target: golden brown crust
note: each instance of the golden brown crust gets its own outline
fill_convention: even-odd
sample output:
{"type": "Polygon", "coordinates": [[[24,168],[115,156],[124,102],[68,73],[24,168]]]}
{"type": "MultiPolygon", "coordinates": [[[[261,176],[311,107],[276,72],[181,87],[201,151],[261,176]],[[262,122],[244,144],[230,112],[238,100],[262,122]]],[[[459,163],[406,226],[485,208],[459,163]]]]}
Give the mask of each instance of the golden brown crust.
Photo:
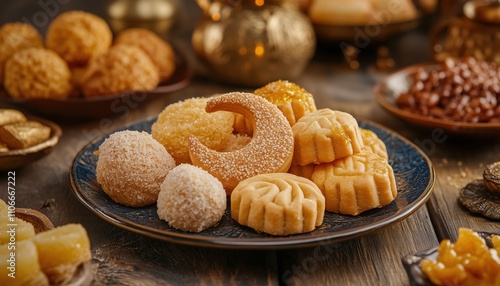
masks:
{"type": "Polygon", "coordinates": [[[6,61],[15,53],[21,50],[28,48],[36,47],[43,48],[43,40],[41,36],[37,30],[30,25],[25,23],[16,22],[14,23],[7,23],[0,27],[0,85],[3,84],[4,78],[4,70],[6,61]]]}
{"type": "Polygon", "coordinates": [[[260,232],[264,232],[273,235],[288,235],[307,232],[311,231],[322,224],[325,210],[325,199],[319,188],[310,180],[292,174],[284,173],[270,173],[257,175],[240,182],[231,194],[231,217],[243,225],[248,226],[260,232]]]}
{"type": "Polygon", "coordinates": [[[122,31],[115,39],[114,44],[117,45],[121,44],[130,45],[138,47],[146,53],[150,57],[152,61],[158,68],[161,82],[168,80],[171,77],[175,70],[175,55],[172,46],[154,33],[146,29],[140,28],[133,28],[122,31]]]}
{"type": "Polygon", "coordinates": [[[140,49],[133,46],[119,45],[111,48],[106,52],[92,58],[83,73],[80,82],[83,94],[88,97],[115,94],[127,91],[144,91],[153,89],[159,84],[159,75],[156,67],[148,56],[140,49]]]}
{"type": "Polygon", "coordinates": [[[86,64],[90,58],[106,51],[111,46],[112,40],[112,33],[107,23],[101,18],[93,14],[82,11],[70,11],[61,14],[52,21],[48,28],[46,36],[46,46],[60,55],[70,65],[76,65],[81,66],[86,64]]]}
{"type": "Polygon", "coordinates": [[[361,134],[363,141],[364,145],[363,150],[374,153],[387,160],[388,159],[388,155],[386,146],[384,142],[372,131],[367,129],[360,128],[361,134]]]}
{"type": "Polygon", "coordinates": [[[345,112],[331,110],[326,108],[306,115],[299,120],[292,128],[295,141],[294,164],[302,165],[326,163],[360,152],[363,146],[361,135],[356,119],[351,115],[345,112]]]}
{"type": "Polygon", "coordinates": [[[280,110],[270,102],[263,98],[250,93],[242,93],[234,92],[212,98],[208,101],[206,109],[208,113],[220,110],[230,111],[242,114],[252,122],[254,133],[252,140],[243,148],[230,152],[220,152],[213,150],[202,144],[195,135],[189,137],[189,152],[192,163],[203,168],[220,180],[229,194],[240,181],[258,174],[278,172],[286,172],[290,166],[293,155],[293,135],[290,125],[280,110]]]}
{"type": "Polygon", "coordinates": [[[177,164],[186,163],[191,163],[189,152],[189,148],[188,139],[191,134],[196,136],[201,142],[211,149],[218,150],[223,150],[229,142],[233,130],[232,125],[234,118],[233,112],[222,112],[206,113],[205,108],[208,98],[191,98],[167,106],[159,115],[157,120],[152,126],[152,137],[162,144],[173,157],[177,164]]]}
{"type": "Polygon", "coordinates": [[[312,181],[316,183],[325,196],[326,202],[326,210],[337,213],[352,215],[357,215],[362,212],[387,205],[397,196],[397,189],[393,170],[386,160],[373,153],[366,152],[363,152],[328,163],[320,164],[315,167],[312,177],[312,181]]]}
{"type": "Polygon", "coordinates": [[[66,99],[73,90],[71,71],[65,61],[52,51],[41,48],[27,48],[16,53],[7,60],[5,67],[4,87],[10,96],[16,98],[51,98],[66,99]]]}
{"type": "MultiPolygon", "coordinates": [[[[266,99],[278,107],[283,112],[291,127],[303,116],[317,110],[313,95],[308,92],[296,84],[285,80],[279,80],[270,83],[254,91],[254,93],[266,99]]],[[[252,131],[251,123],[240,114],[236,114],[235,117],[235,126],[234,124],[235,131],[245,134],[252,135],[253,129],[252,131]]]]}

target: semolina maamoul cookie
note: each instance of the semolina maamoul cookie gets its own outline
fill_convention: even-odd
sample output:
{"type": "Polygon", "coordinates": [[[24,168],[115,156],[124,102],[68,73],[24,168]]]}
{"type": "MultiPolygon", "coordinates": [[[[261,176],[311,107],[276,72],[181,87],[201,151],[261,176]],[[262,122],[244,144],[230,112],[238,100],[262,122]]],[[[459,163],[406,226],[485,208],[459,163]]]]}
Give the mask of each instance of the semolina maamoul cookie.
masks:
{"type": "Polygon", "coordinates": [[[364,145],[363,150],[374,153],[387,160],[388,159],[388,155],[386,146],[384,142],[372,131],[367,129],[360,128],[361,133],[364,145]]]}
{"type": "Polygon", "coordinates": [[[48,28],[46,36],[46,46],[57,53],[71,66],[75,65],[80,66],[86,65],[90,58],[106,51],[111,46],[112,40],[112,32],[105,20],[93,14],[82,11],[69,11],[58,15],[51,23],[48,28]]]}
{"type": "Polygon", "coordinates": [[[296,164],[292,163],[292,164],[289,169],[288,172],[289,173],[299,176],[309,179],[311,179],[315,168],[318,165],[316,164],[308,164],[303,166],[296,164]]]}
{"type": "Polygon", "coordinates": [[[119,33],[115,39],[114,45],[118,45],[121,44],[130,45],[138,47],[146,53],[150,57],[152,61],[158,68],[161,82],[168,80],[171,77],[175,70],[175,54],[171,45],[153,32],[143,28],[130,28],[119,33]]]}
{"type": "Polygon", "coordinates": [[[216,150],[223,150],[227,145],[233,130],[234,115],[230,112],[220,112],[208,113],[204,110],[209,98],[192,98],[168,105],[159,115],[157,120],[152,126],[152,136],[165,147],[175,160],[177,164],[186,163],[191,163],[188,139],[191,134],[196,136],[199,140],[209,148],[216,150]]]}
{"type": "Polygon", "coordinates": [[[168,222],[170,226],[184,231],[193,232],[200,232],[217,224],[221,219],[226,209],[227,201],[226,193],[220,181],[201,168],[187,164],[180,164],[169,172],[161,186],[161,191],[159,195],[157,205],[158,209],[157,212],[160,218],[168,222]]]}
{"type": "MultiPolygon", "coordinates": [[[[292,126],[302,117],[306,114],[313,112],[317,110],[313,96],[303,88],[294,83],[283,80],[279,80],[268,84],[265,86],[255,90],[254,94],[264,97],[279,108],[283,113],[290,124],[292,126]]],[[[251,135],[253,131],[251,125],[250,121],[239,114],[235,114],[235,123],[234,127],[236,132],[238,132],[251,135]]]]}
{"type": "Polygon", "coordinates": [[[101,186],[104,192],[111,197],[112,201],[133,207],[140,207],[150,205],[157,201],[161,185],[169,171],[175,167],[175,161],[167,151],[160,143],[153,139],[151,135],[145,132],[131,131],[127,130],[113,133],[100,145],[97,152],[98,158],[96,166],[96,173],[97,181],[101,186]]]}
{"type": "Polygon", "coordinates": [[[292,128],[295,140],[294,163],[300,165],[327,163],[335,160],[344,157],[360,152],[364,146],[358,124],[355,118],[348,113],[325,108],[303,116],[292,128]]]}
{"type": "Polygon", "coordinates": [[[309,232],[322,224],[325,210],[325,199],[319,188],[310,180],[292,174],[284,173],[271,173],[258,175],[246,179],[238,184],[231,194],[231,216],[242,225],[250,227],[257,231],[280,236],[309,232]]]}
{"type": "Polygon", "coordinates": [[[86,97],[116,94],[127,91],[141,91],[150,90],[156,88],[159,82],[159,78],[158,69],[144,51],[137,47],[124,45],[118,45],[111,48],[107,51],[96,56],[91,59],[82,75],[80,82],[82,92],[86,97]]]}
{"type": "Polygon", "coordinates": [[[14,98],[43,98],[66,99],[73,90],[71,71],[65,61],[52,51],[42,48],[28,48],[20,51],[11,56],[7,61],[5,65],[4,86],[8,94],[14,98]]]}
{"type": "Polygon", "coordinates": [[[19,22],[13,23],[6,23],[0,27],[0,85],[3,84],[4,78],[4,69],[6,61],[10,57],[15,53],[21,50],[28,48],[36,47],[43,48],[43,41],[42,37],[36,29],[32,26],[28,24],[19,22]]]}
{"type": "Polygon", "coordinates": [[[211,149],[205,145],[194,135],[189,136],[189,154],[193,164],[206,170],[222,182],[228,195],[237,184],[247,178],[264,173],[286,172],[290,166],[293,156],[293,134],[291,128],[283,114],[277,107],[262,97],[249,93],[232,92],[212,98],[207,102],[206,111],[211,112],[222,110],[240,113],[251,120],[254,133],[250,142],[242,148],[231,152],[221,152],[211,149]]]}
{"type": "Polygon", "coordinates": [[[312,180],[321,190],[325,196],[327,211],[354,216],[368,210],[384,206],[392,202],[397,195],[397,188],[394,173],[392,168],[385,159],[373,153],[365,152],[361,152],[332,162],[317,165],[312,176],[312,180]]]}

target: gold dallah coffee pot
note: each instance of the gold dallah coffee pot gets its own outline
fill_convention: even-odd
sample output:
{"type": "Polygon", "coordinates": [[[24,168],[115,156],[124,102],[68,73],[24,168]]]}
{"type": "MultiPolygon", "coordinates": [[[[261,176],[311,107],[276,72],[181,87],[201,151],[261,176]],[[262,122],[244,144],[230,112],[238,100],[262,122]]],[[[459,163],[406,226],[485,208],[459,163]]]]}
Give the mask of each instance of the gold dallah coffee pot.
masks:
{"type": "Polygon", "coordinates": [[[228,83],[247,86],[258,87],[279,79],[290,79],[300,75],[314,54],[316,43],[316,39],[313,28],[307,17],[295,6],[293,1],[279,0],[196,0],[198,5],[203,9],[204,13],[192,36],[192,43],[196,54],[200,60],[206,67],[209,74],[217,79],[228,83]]]}

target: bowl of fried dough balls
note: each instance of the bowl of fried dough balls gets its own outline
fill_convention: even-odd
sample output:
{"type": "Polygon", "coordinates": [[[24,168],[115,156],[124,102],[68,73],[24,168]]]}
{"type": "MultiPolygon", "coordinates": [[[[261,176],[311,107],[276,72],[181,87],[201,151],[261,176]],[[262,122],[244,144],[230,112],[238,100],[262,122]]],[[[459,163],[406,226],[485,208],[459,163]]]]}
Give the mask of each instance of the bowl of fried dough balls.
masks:
{"type": "Polygon", "coordinates": [[[64,12],[55,17],[48,27],[44,37],[35,27],[27,23],[16,22],[3,24],[0,28],[0,99],[32,110],[43,115],[68,119],[92,119],[119,116],[145,102],[154,95],[165,94],[179,89],[187,85],[189,77],[189,69],[184,57],[168,42],[154,32],[144,28],[130,28],[114,35],[105,19],[91,13],[79,10],[64,12]]]}

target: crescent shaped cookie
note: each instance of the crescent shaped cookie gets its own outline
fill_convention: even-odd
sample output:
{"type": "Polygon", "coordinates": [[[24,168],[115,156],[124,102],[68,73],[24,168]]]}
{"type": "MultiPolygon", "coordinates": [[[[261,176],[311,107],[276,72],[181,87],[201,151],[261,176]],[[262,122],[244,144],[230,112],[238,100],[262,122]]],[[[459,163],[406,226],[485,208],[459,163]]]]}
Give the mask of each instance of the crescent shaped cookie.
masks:
{"type": "Polygon", "coordinates": [[[254,133],[250,142],[242,148],[231,152],[220,152],[210,149],[201,143],[195,135],[189,136],[189,152],[192,163],[204,169],[221,181],[229,195],[239,182],[247,178],[263,173],[286,172],[290,166],[293,156],[294,141],[292,130],[286,118],[278,108],[262,97],[249,93],[243,93],[233,92],[214,97],[207,102],[206,111],[211,112],[221,110],[239,113],[250,119],[253,126],[254,133]]]}
{"type": "Polygon", "coordinates": [[[264,232],[273,235],[288,235],[313,231],[317,227],[321,225],[323,221],[325,209],[325,199],[319,188],[310,180],[292,174],[284,173],[274,173],[270,174],[263,174],[252,177],[240,182],[231,194],[231,217],[243,225],[248,226],[260,232],[264,232]]]}

